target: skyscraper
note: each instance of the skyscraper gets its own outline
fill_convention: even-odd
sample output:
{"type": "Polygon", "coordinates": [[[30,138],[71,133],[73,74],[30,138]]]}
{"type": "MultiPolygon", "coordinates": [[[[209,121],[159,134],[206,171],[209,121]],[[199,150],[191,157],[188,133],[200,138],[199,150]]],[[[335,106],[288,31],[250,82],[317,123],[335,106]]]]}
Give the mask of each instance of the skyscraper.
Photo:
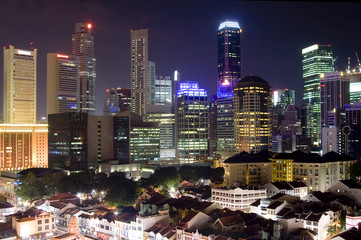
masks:
{"type": "Polygon", "coordinates": [[[104,99],[104,107],[103,114],[106,115],[115,115],[118,111],[119,113],[119,98],[118,94],[117,89],[113,88],[109,89],[106,89],[104,99]]]}
{"type": "Polygon", "coordinates": [[[4,124],[0,124],[0,170],[7,171],[17,172],[27,168],[38,167],[48,167],[48,124],[36,124],[36,83],[37,50],[35,49],[30,51],[26,50],[16,49],[11,45],[9,48],[4,50],[4,57],[3,102],[4,124]]]}
{"type": "Polygon", "coordinates": [[[342,72],[333,72],[329,73],[321,74],[320,84],[321,88],[320,96],[321,102],[320,101],[321,107],[321,126],[324,127],[328,126],[327,121],[328,111],[332,111],[336,108],[342,107],[346,104],[349,104],[350,98],[350,81],[349,76],[347,76],[342,72]]]}
{"type": "Polygon", "coordinates": [[[311,128],[312,130],[311,137],[313,145],[320,145],[321,122],[320,103],[320,74],[328,73],[329,72],[333,72],[333,65],[332,50],[330,45],[323,45],[315,44],[302,50],[302,54],[303,60],[302,59],[303,79],[304,86],[303,97],[303,103],[311,106],[311,128]]]}
{"type": "Polygon", "coordinates": [[[149,94],[148,73],[149,69],[148,68],[148,29],[142,29],[138,30],[131,30],[131,111],[141,116],[145,115],[145,107],[149,102],[149,94]]]}
{"type": "Polygon", "coordinates": [[[233,95],[234,97],[233,89],[235,85],[241,78],[241,34],[242,30],[237,22],[231,21],[226,21],[221,23],[218,29],[218,76],[217,99],[217,152],[224,156],[230,156],[234,154],[234,130],[233,95]]]}
{"type": "Polygon", "coordinates": [[[61,113],[66,112],[74,112],[79,111],[79,95],[80,91],[79,72],[79,58],[75,56],[60,54],[52,53],[48,53],[47,56],[47,114],[61,113]]]}
{"type": "Polygon", "coordinates": [[[94,57],[94,37],[92,33],[92,24],[80,23],[75,24],[75,31],[72,37],[72,55],[79,57],[79,64],[80,86],[80,111],[85,112],[91,115],[95,115],[96,111],[96,60],[94,57]]]}
{"type": "Polygon", "coordinates": [[[271,145],[272,141],[271,136],[271,106],[272,102],[271,100],[272,96],[271,87],[267,81],[257,76],[246,76],[236,84],[234,90],[235,96],[234,101],[235,141],[235,145],[237,152],[243,151],[256,153],[265,150],[271,150],[271,145]]]}
{"type": "Polygon", "coordinates": [[[4,64],[3,95],[3,114],[4,122],[11,124],[36,124],[36,89],[37,83],[36,81],[37,77],[36,73],[37,61],[37,49],[32,50],[32,51],[17,49],[10,45],[8,49],[4,49],[4,64]]]}
{"type": "Polygon", "coordinates": [[[127,88],[117,88],[117,93],[119,100],[119,111],[121,112],[126,110],[130,110],[131,102],[131,89],[127,88]]]}
{"type": "Polygon", "coordinates": [[[177,135],[177,143],[178,159],[180,163],[193,163],[202,161],[207,159],[208,155],[208,102],[206,90],[200,89],[197,82],[180,82],[177,93],[177,109],[176,113],[177,135]]]}

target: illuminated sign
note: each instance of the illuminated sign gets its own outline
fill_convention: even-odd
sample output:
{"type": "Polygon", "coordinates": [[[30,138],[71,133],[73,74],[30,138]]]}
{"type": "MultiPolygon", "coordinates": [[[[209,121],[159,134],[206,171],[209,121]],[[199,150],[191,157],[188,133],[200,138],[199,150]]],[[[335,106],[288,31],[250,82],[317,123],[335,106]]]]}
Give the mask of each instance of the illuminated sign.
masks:
{"type": "Polygon", "coordinates": [[[230,83],[228,79],[225,79],[222,83],[223,86],[227,86],[231,84],[230,83]]]}
{"type": "Polygon", "coordinates": [[[17,54],[22,55],[24,55],[31,56],[31,52],[29,51],[21,50],[17,50],[17,54]]]}
{"type": "Polygon", "coordinates": [[[279,96],[278,91],[274,91],[273,94],[273,100],[274,106],[276,106],[279,100],[279,96]]]}
{"type": "Polygon", "coordinates": [[[196,82],[181,82],[179,85],[179,89],[177,93],[178,97],[179,95],[196,96],[207,96],[207,91],[203,89],[199,89],[198,83],[196,82]]]}
{"type": "Polygon", "coordinates": [[[68,59],[69,57],[70,56],[59,54],[57,54],[57,57],[60,58],[64,58],[68,59]]]}
{"type": "Polygon", "coordinates": [[[221,23],[218,30],[220,30],[224,28],[237,28],[239,29],[240,27],[238,23],[239,22],[231,21],[226,21],[222,23],[221,23]]]}
{"type": "Polygon", "coordinates": [[[302,54],[312,51],[317,50],[319,46],[320,45],[317,44],[313,45],[309,47],[305,48],[302,50],[302,54]]]}

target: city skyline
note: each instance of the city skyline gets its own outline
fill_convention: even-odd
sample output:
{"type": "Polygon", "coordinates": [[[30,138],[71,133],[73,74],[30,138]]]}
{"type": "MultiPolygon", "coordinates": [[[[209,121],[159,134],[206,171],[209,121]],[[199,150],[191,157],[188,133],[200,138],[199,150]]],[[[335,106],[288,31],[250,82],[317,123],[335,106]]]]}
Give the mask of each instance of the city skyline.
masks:
{"type": "Polygon", "coordinates": [[[219,24],[227,19],[238,21],[242,30],[242,54],[243,76],[251,74],[257,75],[269,82],[273,89],[287,88],[296,90],[296,105],[301,103],[302,90],[301,49],[316,43],[332,45],[334,57],[338,57],[335,64],[338,70],[345,70],[347,66],[347,57],[351,56],[351,68],[356,65],[355,51],[361,52],[358,44],[361,35],[355,32],[359,18],[357,14],[361,8],[361,3],[309,3],[257,2],[215,1],[183,2],[174,7],[172,3],[157,5],[140,1],[120,3],[109,1],[76,1],[70,5],[59,2],[13,1],[2,4],[7,11],[0,15],[1,22],[7,23],[0,26],[1,35],[0,44],[6,47],[10,44],[19,49],[27,49],[31,41],[38,50],[38,98],[38,119],[46,114],[46,54],[52,52],[71,54],[71,39],[75,22],[91,22],[94,27],[95,55],[97,59],[97,116],[102,113],[105,88],[120,87],[130,87],[130,30],[149,28],[149,60],[157,63],[157,72],[172,76],[172,71],[177,69],[181,74],[183,80],[198,81],[211,95],[216,93],[217,83],[217,31],[219,24]],[[300,19],[307,11],[307,18],[300,19]],[[353,37],[345,39],[345,34],[353,37]],[[208,13],[201,18],[203,12],[208,13]]]}

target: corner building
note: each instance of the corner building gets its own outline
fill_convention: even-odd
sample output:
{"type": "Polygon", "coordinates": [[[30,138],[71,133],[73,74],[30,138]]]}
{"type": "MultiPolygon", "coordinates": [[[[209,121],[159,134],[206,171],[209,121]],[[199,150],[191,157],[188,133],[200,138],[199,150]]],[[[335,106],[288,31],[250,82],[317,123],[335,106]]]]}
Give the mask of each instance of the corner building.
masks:
{"type": "Polygon", "coordinates": [[[271,87],[267,81],[257,76],[247,76],[237,83],[234,89],[235,96],[234,99],[234,122],[235,128],[234,132],[235,138],[235,148],[237,152],[243,151],[257,153],[263,150],[271,150],[271,145],[272,141],[271,134],[271,113],[272,96],[271,87]]]}

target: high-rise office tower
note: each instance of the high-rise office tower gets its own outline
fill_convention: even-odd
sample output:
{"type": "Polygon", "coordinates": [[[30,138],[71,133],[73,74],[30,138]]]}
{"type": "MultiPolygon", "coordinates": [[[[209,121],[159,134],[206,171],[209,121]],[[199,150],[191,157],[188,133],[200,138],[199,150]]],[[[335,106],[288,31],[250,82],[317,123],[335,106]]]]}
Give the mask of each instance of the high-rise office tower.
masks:
{"type": "Polygon", "coordinates": [[[273,107],[277,113],[277,114],[282,115],[284,115],[286,108],[287,110],[288,105],[295,105],[295,91],[290,89],[277,89],[273,91],[272,99],[273,107]]]}
{"type": "Polygon", "coordinates": [[[119,111],[121,112],[126,110],[130,110],[131,108],[131,89],[129,88],[117,88],[117,93],[119,101],[119,111]]]}
{"type": "Polygon", "coordinates": [[[361,72],[358,72],[354,71],[356,72],[348,72],[348,74],[347,74],[350,78],[350,103],[359,102],[361,101],[361,72]]]}
{"type": "Polygon", "coordinates": [[[320,91],[321,107],[321,127],[327,127],[327,121],[328,111],[332,111],[336,108],[342,107],[346,104],[349,104],[350,98],[350,81],[349,77],[344,74],[344,72],[334,72],[330,73],[321,74],[320,78],[321,93],[320,91]]]}
{"type": "Polygon", "coordinates": [[[303,103],[311,106],[312,115],[311,122],[312,132],[311,134],[312,144],[318,146],[320,145],[321,131],[320,94],[320,75],[326,73],[333,72],[333,63],[332,50],[330,45],[323,45],[315,44],[302,50],[302,54],[303,60],[302,59],[303,79],[304,86],[303,97],[303,103]]]}
{"type": "Polygon", "coordinates": [[[80,111],[85,112],[91,115],[95,115],[96,111],[96,60],[94,56],[94,37],[92,33],[92,24],[80,23],[75,24],[75,31],[72,37],[72,55],[79,57],[79,64],[80,86],[80,111]]]}
{"type": "Polygon", "coordinates": [[[118,111],[119,113],[119,98],[118,94],[117,89],[113,88],[109,89],[106,89],[104,99],[104,107],[103,114],[106,115],[115,115],[118,111]]]}
{"type": "Polygon", "coordinates": [[[145,115],[145,106],[149,103],[149,99],[148,68],[148,29],[142,29],[138,30],[131,30],[131,111],[141,116],[145,115]]]}
{"type": "Polygon", "coordinates": [[[170,106],[173,104],[172,93],[172,81],[169,76],[157,76],[155,77],[154,86],[154,104],[159,105],[166,105],[170,106]]]}
{"type": "Polygon", "coordinates": [[[209,109],[209,148],[208,146],[209,152],[209,156],[215,156],[215,155],[217,151],[217,95],[213,95],[210,100],[209,109]]]}
{"type": "Polygon", "coordinates": [[[80,84],[79,79],[79,58],[75,56],[53,53],[48,53],[47,56],[47,114],[61,113],[66,112],[74,112],[78,111],[79,103],[80,84]]]}
{"type": "Polygon", "coordinates": [[[351,106],[346,108],[345,110],[346,114],[345,118],[346,122],[346,126],[343,127],[342,132],[345,136],[345,142],[344,147],[346,150],[345,154],[348,154],[356,159],[360,161],[361,159],[361,140],[360,142],[361,136],[361,102],[356,102],[351,106]]]}
{"type": "Polygon", "coordinates": [[[246,76],[236,84],[234,91],[235,95],[234,106],[235,141],[235,145],[237,152],[243,151],[256,153],[265,150],[271,150],[271,145],[272,141],[271,134],[271,112],[272,96],[271,87],[267,81],[257,76],[246,76]]]}
{"type": "Polygon", "coordinates": [[[48,124],[36,124],[36,80],[37,50],[35,49],[30,51],[26,50],[16,49],[10,45],[8,49],[4,49],[3,94],[3,102],[4,124],[0,124],[0,170],[7,171],[17,172],[27,168],[38,167],[48,167],[48,124]]]}
{"type": "Polygon", "coordinates": [[[199,88],[198,83],[194,82],[180,82],[177,93],[177,109],[176,113],[177,135],[177,147],[179,163],[193,163],[206,160],[208,156],[208,102],[206,90],[199,88]]]}
{"type": "Polygon", "coordinates": [[[155,98],[155,77],[156,79],[155,73],[156,65],[154,62],[150,61],[148,63],[148,95],[149,99],[147,102],[147,104],[154,104],[155,98]]]}
{"type": "Polygon", "coordinates": [[[231,21],[226,21],[221,23],[218,29],[218,76],[217,99],[217,152],[224,156],[230,156],[234,154],[234,115],[233,111],[234,95],[233,89],[235,85],[241,78],[241,34],[242,30],[237,22],[231,21]]]}
{"type": "Polygon", "coordinates": [[[273,105],[272,124],[272,132],[273,134],[277,134],[284,118],[285,111],[289,105],[295,105],[295,92],[294,90],[286,89],[277,89],[273,91],[272,100],[273,105]]]}
{"type": "Polygon", "coordinates": [[[36,89],[37,83],[36,81],[37,77],[36,73],[37,59],[37,49],[32,50],[32,51],[17,49],[10,45],[8,49],[4,49],[4,69],[3,76],[4,74],[3,85],[3,114],[4,122],[11,124],[36,124],[36,89]]]}

